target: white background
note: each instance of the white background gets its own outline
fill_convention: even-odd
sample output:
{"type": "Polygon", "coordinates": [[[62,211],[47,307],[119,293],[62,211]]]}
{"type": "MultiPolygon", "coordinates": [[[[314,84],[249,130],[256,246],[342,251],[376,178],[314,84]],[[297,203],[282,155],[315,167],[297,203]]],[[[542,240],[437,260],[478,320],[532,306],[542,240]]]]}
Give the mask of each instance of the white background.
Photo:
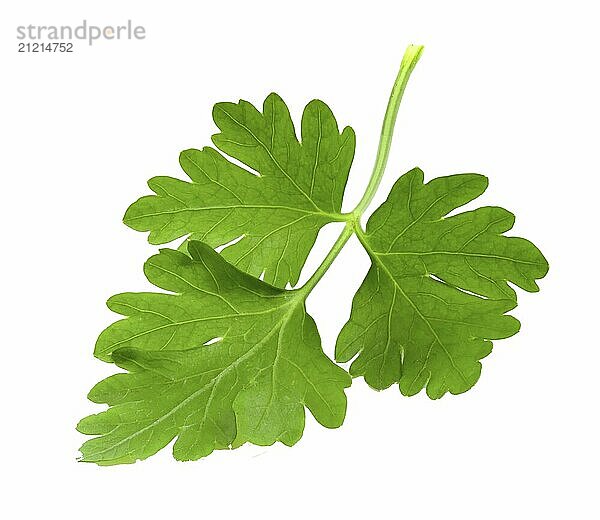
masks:
{"type": "MultiPolygon", "coordinates": [[[[598,18],[593,2],[462,2],[336,2],[230,1],[194,2],[52,1],[1,3],[1,154],[2,291],[1,470],[6,477],[1,505],[5,518],[403,518],[410,519],[599,518],[598,489],[598,403],[600,363],[598,332],[599,51],[598,18]],[[397,176],[418,164],[430,177],[465,172],[488,174],[491,186],[479,203],[501,205],[518,215],[514,233],[532,239],[548,257],[551,269],[538,294],[520,294],[521,333],[497,343],[474,390],[432,402],[423,395],[404,399],[395,386],[377,394],[357,379],[349,391],[347,422],[339,430],[325,430],[309,416],[303,440],[293,448],[248,446],[192,463],[176,463],[167,448],[147,461],[130,466],[103,468],[75,462],[83,437],[73,429],[80,417],[101,409],[84,398],[91,385],[115,369],[91,357],[96,335],[115,318],[103,304],[110,295],[121,291],[150,289],[141,272],[142,262],[155,251],[144,235],[126,228],[120,221],[126,206],[147,191],[145,180],[159,174],[183,175],[177,163],[179,150],[206,145],[216,129],[210,116],[213,102],[243,98],[259,104],[271,90],[282,94],[297,121],[305,103],[316,96],[330,104],[340,123],[354,126],[358,145],[344,207],[353,208],[366,184],[373,161],[383,112],[404,48],[410,42],[427,46],[405,94],[387,173],[373,207],[382,202],[397,176]],[[128,19],[147,28],[145,41],[99,41],[91,47],[79,41],[71,55],[17,54],[17,25],[79,25],[84,18],[94,25],[119,25],[128,19]]],[[[351,298],[369,266],[366,256],[352,240],[309,300],[309,311],[316,317],[326,352],[331,354],[337,333],[349,314],[351,298]]],[[[322,233],[304,275],[318,263],[338,231],[333,225],[322,233]]]]}

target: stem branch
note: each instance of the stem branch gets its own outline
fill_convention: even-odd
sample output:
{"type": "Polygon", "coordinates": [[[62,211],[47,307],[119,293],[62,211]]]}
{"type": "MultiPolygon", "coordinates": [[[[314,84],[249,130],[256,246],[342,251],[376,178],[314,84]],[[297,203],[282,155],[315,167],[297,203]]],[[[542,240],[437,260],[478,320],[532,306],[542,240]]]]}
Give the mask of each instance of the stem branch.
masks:
{"type": "Polygon", "coordinates": [[[306,294],[310,293],[316,284],[317,284],[328,269],[351,236],[354,234],[354,221],[348,221],[345,225],[343,230],[325,258],[307,282],[299,290],[306,294]]]}
{"type": "Polygon", "coordinates": [[[420,57],[424,46],[414,45],[409,45],[404,54],[390,97],[384,117],[375,163],[369,182],[363,196],[353,211],[345,215],[347,219],[343,230],[325,258],[310,278],[298,291],[307,295],[321,279],[351,236],[360,228],[360,219],[372,200],[379,186],[385,171],[391,145],[395,123],[400,104],[409,78],[420,57]]]}

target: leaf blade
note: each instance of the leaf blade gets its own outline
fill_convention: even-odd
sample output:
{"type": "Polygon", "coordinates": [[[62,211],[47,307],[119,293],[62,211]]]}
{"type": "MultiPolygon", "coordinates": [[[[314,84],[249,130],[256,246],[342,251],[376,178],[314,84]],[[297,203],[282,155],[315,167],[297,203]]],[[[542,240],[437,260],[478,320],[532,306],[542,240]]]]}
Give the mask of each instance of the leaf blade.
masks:
{"type": "Polygon", "coordinates": [[[483,208],[446,217],[447,213],[476,198],[487,188],[487,180],[482,175],[466,174],[437,178],[424,185],[422,171],[415,169],[401,177],[394,186],[387,200],[369,219],[366,233],[358,231],[359,239],[371,257],[372,267],[355,297],[350,319],[339,335],[336,347],[336,361],[345,362],[354,359],[349,372],[354,376],[363,376],[369,385],[381,390],[397,382],[403,394],[413,395],[425,387],[430,398],[440,398],[445,392],[460,393],[472,387],[479,378],[481,367],[480,360],[491,352],[491,340],[509,337],[519,330],[519,322],[505,313],[516,307],[516,295],[507,280],[530,292],[538,289],[535,280],[544,276],[548,269],[546,261],[537,248],[524,239],[503,236],[514,224],[514,216],[501,208],[483,208]]]}
{"type": "Polygon", "coordinates": [[[191,460],[206,456],[216,449],[225,449],[248,442],[267,446],[278,441],[291,445],[299,440],[303,431],[306,406],[319,422],[329,428],[340,426],[347,410],[344,389],[351,384],[349,375],[322,353],[317,327],[304,308],[304,293],[279,289],[251,277],[227,263],[206,244],[189,242],[189,255],[166,249],[148,260],[144,270],[150,282],[171,293],[125,293],[112,298],[111,307],[127,317],[108,327],[97,344],[96,356],[113,361],[128,373],[114,375],[97,384],[89,394],[92,401],[109,405],[108,410],[81,420],[78,428],[82,433],[97,435],[82,446],[83,461],[105,464],[134,462],[149,457],[177,438],[173,448],[176,459],[191,460]]]}
{"type": "Polygon", "coordinates": [[[342,199],[354,153],[355,137],[353,130],[348,126],[340,133],[334,115],[324,102],[315,99],[307,105],[302,116],[302,140],[298,141],[287,106],[279,96],[272,94],[265,99],[262,113],[246,101],[215,104],[213,117],[221,132],[211,137],[217,149],[209,147],[199,150],[185,150],[180,157],[180,164],[192,182],[166,177],[154,177],[148,184],[154,195],[144,196],[130,206],[124,216],[125,224],[139,231],[149,231],[149,242],[160,245],[185,236],[217,247],[239,240],[223,249],[224,256],[241,269],[255,276],[264,272],[264,280],[279,287],[297,283],[301,270],[321,228],[329,222],[346,220],[341,213],[342,199]],[[223,154],[239,161],[243,166],[238,166],[223,154]]]}

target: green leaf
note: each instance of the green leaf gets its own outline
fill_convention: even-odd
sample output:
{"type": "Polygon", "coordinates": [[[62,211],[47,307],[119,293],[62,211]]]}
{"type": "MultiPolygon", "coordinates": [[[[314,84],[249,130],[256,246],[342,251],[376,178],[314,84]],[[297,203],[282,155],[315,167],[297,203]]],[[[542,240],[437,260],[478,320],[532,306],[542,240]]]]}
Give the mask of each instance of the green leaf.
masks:
{"type": "Polygon", "coordinates": [[[472,174],[443,177],[424,184],[422,171],[416,169],[399,178],[386,202],[371,216],[365,233],[359,222],[375,195],[384,175],[399,107],[410,76],[424,48],[411,44],[405,52],[387,105],[373,171],[361,200],[350,213],[341,213],[342,199],[356,141],[350,127],[340,133],[330,109],[320,101],[309,102],[302,117],[302,140],[298,142],[287,107],[275,93],[266,98],[262,114],[247,102],[216,104],[213,116],[222,133],[212,137],[218,149],[186,150],[179,160],[191,183],[163,176],[149,180],[153,195],[141,198],[128,209],[124,221],[135,229],[149,231],[151,243],[164,243],[186,236],[178,251],[165,249],[147,261],[144,272],[151,282],[168,293],[124,293],[110,298],[109,308],[126,317],[107,328],[96,341],[95,356],[127,370],[98,383],[88,395],[92,401],[110,405],[105,412],[82,419],[77,429],[93,437],[82,446],[82,460],[102,465],[133,462],[149,457],[175,439],[173,451],[178,460],[198,459],[217,449],[235,448],[247,442],[266,446],[278,441],[291,446],[302,436],[306,406],[321,425],[332,428],[342,424],[346,408],[344,389],[352,383],[349,375],[324,355],[315,323],[305,310],[305,300],[355,233],[372,258],[372,266],[354,299],[351,317],[337,339],[336,360],[351,363],[351,376],[363,376],[371,387],[383,389],[397,382],[403,394],[414,395],[425,387],[430,398],[467,391],[480,376],[480,360],[492,350],[491,340],[516,334],[520,322],[506,314],[518,303],[512,285],[537,292],[536,280],[546,275],[548,264],[537,248],[525,239],[504,236],[514,223],[514,215],[496,206],[448,215],[485,192],[487,178],[472,174]],[[302,287],[285,291],[287,283],[295,284],[322,225],[341,220],[346,224],[324,259],[302,287]],[[224,245],[222,257],[212,248],[224,245]]]}
{"type": "Polygon", "coordinates": [[[192,182],[187,182],[169,177],[155,177],[147,183],[155,195],[145,196],[130,206],[123,221],[133,229],[150,232],[149,241],[154,244],[161,244],[189,235],[214,247],[226,244],[240,237],[239,241],[225,248],[222,255],[239,268],[257,277],[264,271],[264,280],[279,287],[297,283],[301,270],[321,228],[328,222],[346,220],[341,213],[342,199],[355,148],[355,134],[349,126],[340,134],[332,111],[322,101],[314,100],[307,105],[302,116],[301,142],[297,139],[288,108],[278,95],[270,94],[265,100],[262,114],[247,101],[215,104],[212,117],[222,133],[213,136],[213,142],[220,151],[239,161],[248,168],[240,167],[214,148],[192,149],[180,153],[180,164],[192,182]]]}
{"type": "Polygon", "coordinates": [[[548,264],[538,249],[528,240],[502,235],[513,227],[514,216],[500,207],[485,207],[451,216],[446,214],[483,194],[487,186],[487,179],[481,175],[467,174],[437,178],[423,185],[423,173],[417,168],[401,177],[394,186],[387,200],[369,219],[366,233],[357,230],[358,237],[370,255],[372,265],[354,300],[350,319],[340,334],[336,346],[336,361],[345,362],[356,357],[350,368],[351,375],[364,377],[368,384],[377,389],[384,389],[397,382],[404,395],[416,395],[424,386],[430,398],[438,398],[448,391],[455,394],[469,390],[479,378],[481,367],[480,360],[492,351],[491,340],[509,337],[519,330],[519,321],[505,314],[517,305],[516,293],[507,282],[531,292],[539,290],[535,281],[547,274],[548,264]]]}
{"type": "Polygon", "coordinates": [[[90,400],[111,406],[108,410],[85,418],[77,425],[80,432],[97,436],[82,445],[82,460],[104,464],[130,463],[151,456],[177,437],[173,450],[175,458],[182,460],[198,459],[217,449],[236,447],[246,442],[267,446],[277,441],[291,446],[299,440],[303,432],[306,406],[319,423],[329,428],[341,426],[345,415],[346,399],[343,389],[351,384],[350,376],[322,353],[317,328],[304,307],[305,292],[278,289],[240,271],[226,262],[207,245],[194,241],[188,244],[189,256],[166,248],[146,262],[145,273],[151,283],[171,293],[124,293],[109,299],[109,308],[128,317],[113,324],[99,337],[95,354],[103,360],[111,360],[129,372],[114,375],[98,383],[89,394],[90,400]]]}

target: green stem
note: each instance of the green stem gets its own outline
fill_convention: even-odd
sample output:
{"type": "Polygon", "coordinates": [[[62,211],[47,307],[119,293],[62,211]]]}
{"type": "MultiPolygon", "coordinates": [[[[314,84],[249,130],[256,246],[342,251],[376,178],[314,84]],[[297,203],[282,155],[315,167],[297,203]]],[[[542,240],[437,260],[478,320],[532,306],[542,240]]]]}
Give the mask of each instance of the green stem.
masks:
{"type": "Polygon", "coordinates": [[[405,52],[395,81],[392,90],[385,114],[382,127],[375,163],[372,174],[364,194],[362,198],[352,212],[360,218],[372,200],[379,186],[384,174],[391,146],[394,128],[400,104],[409,78],[421,55],[423,50],[423,46],[417,45],[409,45],[405,52]]]}
{"type": "Polygon", "coordinates": [[[325,258],[310,278],[298,291],[304,295],[308,294],[320,280],[328,269],[351,236],[360,229],[360,218],[371,202],[379,186],[385,171],[391,145],[395,123],[401,100],[409,78],[420,57],[424,46],[414,45],[409,45],[404,54],[397,77],[394,83],[384,118],[374,167],[368,184],[363,196],[353,211],[344,215],[346,223],[342,232],[325,258]]]}
{"type": "Polygon", "coordinates": [[[348,221],[345,225],[343,230],[325,258],[307,282],[298,290],[305,294],[310,293],[315,286],[320,280],[328,269],[351,236],[354,234],[354,221],[348,221]]]}

